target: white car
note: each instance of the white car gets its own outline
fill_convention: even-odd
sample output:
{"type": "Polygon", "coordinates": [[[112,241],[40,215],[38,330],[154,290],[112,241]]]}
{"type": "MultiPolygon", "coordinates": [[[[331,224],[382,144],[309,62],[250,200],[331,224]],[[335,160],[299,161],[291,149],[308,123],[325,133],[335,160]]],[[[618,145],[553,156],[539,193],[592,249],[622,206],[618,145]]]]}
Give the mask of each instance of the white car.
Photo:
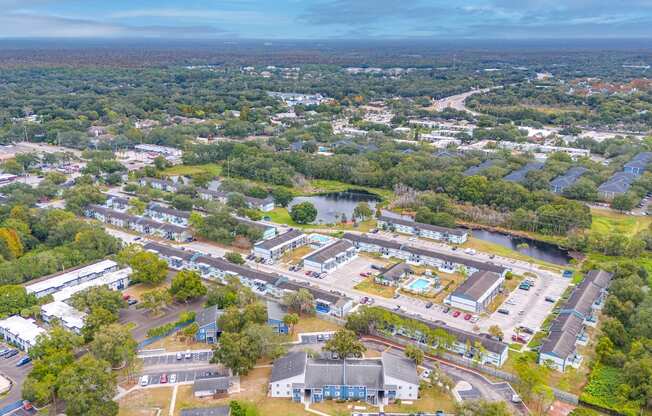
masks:
{"type": "Polygon", "coordinates": [[[149,376],[147,375],[143,375],[140,379],[140,386],[144,387],[148,385],[149,383],[149,376]]]}
{"type": "Polygon", "coordinates": [[[171,374],[169,378],[169,383],[176,383],[177,379],[177,378],[176,374],[171,374]]]}

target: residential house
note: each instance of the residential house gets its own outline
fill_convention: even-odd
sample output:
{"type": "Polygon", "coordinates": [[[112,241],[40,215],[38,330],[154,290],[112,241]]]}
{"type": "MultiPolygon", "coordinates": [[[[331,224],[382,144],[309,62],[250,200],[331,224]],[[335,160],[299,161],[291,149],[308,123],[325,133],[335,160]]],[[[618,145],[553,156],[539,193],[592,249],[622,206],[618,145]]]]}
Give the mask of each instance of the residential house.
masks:
{"type": "Polygon", "coordinates": [[[465,230],[449,228],[416,222],[408,219],[385,215],[381,215],[378,219],[378,227],[385,229],[390,229],[400,233],[418,236],[435,240],[445,241],[456,244],[462,244],[468,239],[468,232],[465,230]]]}
{"type": "Polygon", "coordinates": [[[91,264],[70,269],[44,277],[35,282],[31,283],[26,286],[27,293],[33,294],[38,298],[53,294],[66,288],[80,285],[82,283],[95,280],[108,273],[118,270],[118,265],[115,261],[109,260],[101,260],[91,264]]]}
{"type": "Polygon", "coordinates": [[[253,254],[266,260],[277,260],[286,252],[300,247],[309,244],[309,237],[298,229],[292,229],[287,232],[270,239],[261,242],[254,245],[253,254]]]}
{"type": "Polygon", "coordinates": [[[357,251],[351,242],[346,240],[338,240],[329,245],[319,249],[303,258],[303,264],[306,269],[321,273],[324,272],[329,273],[333,271],[354,259],[357,255],[357,251]]]}
{"type": "Polygon", "coordinates": [[[519,183],[521,184],[525,182],[528,173],[531,172],[540,170],[544,167],[544,163],[538,162],[530,162],[521,168],[514,171],[504,177],[503,180],[511,182],[519,183]]]}
{"type": "Polygon", "coordinates": [[[550,182],[550,190],[555,193],[563,193],[565,189],[575,184],[579,178],[583,175],[588,172],[588,169],[584,167],[573,167],[568,170],[562,175],[557,177],[550,182]]]}
{"type": "Polygon", "coordinates": [[[498,294],[505,278],[501,275],[494,272],[484,270],[478,271],[472,274],[445,299],[445,303],[455,308],[475,313],[481,313],[485,311],[487,307],[498,294]]]}
{"type": "Polygon", "coordinates": [[[84,326],[84,321],[86,317],[86,313],[80,311],[62,301],[55,301],[41,306],[41,319],[46,323],[51,324],[55,321],[62,325],[65,328],[74,333],[79,334],[84,326]]]}
{"type": "Polygon", "coordinates": [[[198,327],[198,331],[195,335],[195,340],[198,342],[204,342],[210,344],[216,343],[219,337],[220,331],[219,332],[217,321],[223,312],[222,310],[218,309],[217,305],[213,305],[202,310],[196,314],[195,321],[198,327]]]}
{"type": "Polygon", "coordinates": [[[161,191],[174,193],[178,192],[179,188],[178,184],[168,180],[160,180],[162,179],[144,177],[139,180],[139,185],[142,187],[149,186],[153,188],[161,191]]]}
{"type": "Polygon", "coordinates": [[[630,161],[625,164],[623,170],[624,172],[634,174],[632,175],[638,176],[642,175],[647,169],[649,163],[652,162],[652,152],[642,152],[633,157],[630,161]]]}
{"type": "Polygon", "coordinates": [[[402,280],[413,273],[412,267],[406,263],[397,263],[382,271],[381,273],[374,277],[375,283],[387,286],[398,286],[402,280]]]}
{"type": "Polygon", "coordinates": [[[145,210],[145,215],[151,218],[156,220],[165,222],[186,227],[190,224],[188,222],[190,215],[190,213],[186,211],[183,211],[163,206],[155,203],[150,203],[145,210]]]}
{"type": "Polygon", "coordinates": [[[289,333],[289,328],[283,321],[287,313],[282,305],[277,302],[267,300],[266,304],[267,308],[267,314],[268,318],[267,323],[269,326],[273,328],[276,333],[285,334],[289,333]]]}
{"type": "Polygon", "coordinates": [[[34,319],[27,319],[18,315],[14,315],[7,318],[0,320],[0,337],[6,342],[14,345],[23,351],[27,351],[36,344],[38,336],[47,333],[44,329],[36,325],[34,319]]]}
{"type": "Polygon", "coordinates": [[[633,173],[623,172],[618,172],[613,175],[605,182],[598,187],[598,195],[605,200],[611,200],[617,196],[626,193],[629,189],[632,183],[636,180],[637,176],[633,173]]]}
{"type": "Polygon", "coordinates": [[[275,361],[270,379],[269,390],[271,397],[278,398],[284,397],[303,403],[317,403],[326,400],[362,400],[374,405],[390,404],[398,400],[418,400],[419,382],[416,366],[412,360],[384,352],[380,358],[368,359],[347,359],[341,360],[308,358],[306,352],[292,352],[275,361]]]}

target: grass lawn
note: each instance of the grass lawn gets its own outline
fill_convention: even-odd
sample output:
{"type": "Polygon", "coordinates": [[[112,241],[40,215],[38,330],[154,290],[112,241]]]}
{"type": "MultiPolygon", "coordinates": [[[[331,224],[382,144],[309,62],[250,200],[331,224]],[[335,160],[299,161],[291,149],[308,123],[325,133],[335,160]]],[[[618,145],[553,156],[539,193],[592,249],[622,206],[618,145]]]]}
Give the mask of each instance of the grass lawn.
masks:
{"type": "Polygon", "coordinates": [[[171,286],[169,282],[166,281],[159,284],[154,285],[142,283],[138,283],[128,287],[124,292],[124,294],[128,294],[129,296],[138,300],[141,300],[143,293],[148,292],[155,289],[159,289],[163,288],[167,289],[171,286]]]}
{"type": "Polygon", "coordinates": [[[543,261],[526,255],[498,244],[493,243],[472,237],[471,237],[460,247],[467,248],[471,248],[482,252],[494,254],[498,256],[529,262],[543,267],[546,269],[560,272],[568,267],[564,267],[543,261]]]}
{"type": "Polygon", "coordinates": [[[302,246],[294,250],[284,253],[281,258],[281,262],[290,265],[294,265],[299,263],[303,257],[314,251],[315,250],[308,245],[302,246]]]}
{"type": "Polygon", "coordinates": [[[169,414],[169,408],[172,395],[172,387],[162,387],[160,388],[150,388],[137,390],[124,397],[118,402],[119,406],[119,411],[118,416],[154,416],[159,414],[159,408],[161,416],[169,414]]]}
{"type": "Polygon", "coordinates": [[[372,295],[376,296],[380,296],[386,298],[392,298],[395,292],[396,288],[392,286],[387,286],[378,284],[373,281],[374,277],[365,277],[364,280],[355,286],[354,285],[354,289],[359,290],[372,295]]]}
{"type": "Polygon", "coordinates": [[[339,402],[332,400],[324,400],[323,402],[310,404],[310,408],[333,416],[350,415],[354,412],[378,412],[379,408],[362,401],[351,401],[339,402]]]}
{"type": "Polygon", "coordinates": [[[246,401],[254,404],[258,410],[260,415],[306,416],[312,415],[304,410],[303,405],[292,402],[290,399],[272,399],[267,396],[268,381],[271,374],[271,367],[253,369],[248,375],[240,377],[241,392],[234,394],[227,398],[217,399],[196,399],[192,393],[192,386],[180,386],[177,395],[177,400],[174,415],[179,416],[182,409],[197,407],[208,407],[218,405],[225,405],[231,400],[246,401]]]}
{"type": "Polygon", "coordinates": [[[313,316],[300,316],[298,324],[293,328],[294,333],[297,334],[305,332],[335,331],[336,331],[342,328],[341,326],[333,322],[321,319],[317,317],[313,316]]]}
{"type": "Polygon", "coordinates": [[[220,165],[211,163],[212,164],[196,165],[183,165],[183,164],[170,167],[166,169],[161,173],[166,176],[191,176],[195,174],[202,173],[206,172],[214,176],[218,176],[222,173],[222,168],[220,165]]]}
{"type": "Polygon", "coordinates": [[[628,236],[634,235],[643,230],[647,230],[652,222],[652,217],[648,216],[633,216],[620,214],[616,212],[608,210],[604,210],[591,208],[593,219],[591,231],[602,233],[616,233],[628,236]]]}
{"type": "Polygon", "coordinates": [[[440,278],[440,282],[443,288],[439,293],[438,292],[432,301],[442,304],[445,298],[451,293],[464,281],[465,277],[464,275],[457,273],[439,273],[438,276],[440,278]]]}
{"type": "Polygon", "coordinates": [[[303,229],[326,230],[338,230],[343,231],[350,230],[354,230],[362,232],[367,232],[375,228],[376,224],[374,220],[370,220],[362,222],[352,223],[353,222],[343,223],[339,223],[330,225],[326,224],[298,224],[292,219],[287,208],[278,207],[273,210],[264,214],[268,216],[272,222],[279,224],[283,224],[291,227],[303,229]]]}
{"type": "Polygon", "coordinates": [[[439,391],[433,388],[429,387],[421,390],[419,399],[412,402],[412,404],[406,404],[404,403],[385,406],[385,412],[408,413],[424,412],[433,413],[438,410],[442,410],[447,413],[454,413],[455,409],[455,401],[451,395],[447,393],[439,391]]]}

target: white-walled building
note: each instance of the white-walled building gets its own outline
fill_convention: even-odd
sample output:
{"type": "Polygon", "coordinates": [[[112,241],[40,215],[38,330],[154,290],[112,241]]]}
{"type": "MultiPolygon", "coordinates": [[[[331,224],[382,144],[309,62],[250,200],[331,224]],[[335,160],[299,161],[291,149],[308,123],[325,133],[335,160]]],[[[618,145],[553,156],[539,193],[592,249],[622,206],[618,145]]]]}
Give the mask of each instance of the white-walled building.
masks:
{"type": "Polygon", "coordinates": [[[351,242],[347,240],[337,240],[337,241],[310,254],[303,258],[303,263],[305,268],[312,271],[329,273],[349,262],[357,257],[357,251],[351,242]]]}
{"type": "Polygon", "coordinates": [[[79,334],[84,325],[84,321],[86,317],[86,313],[80,311],[62,301],[55,301],[41,306],[41,319],[48,324],[52,324],[54,320],[58,321],[63,327],[75,333],[79,334]]]}
{"type": "Polygon", "coordinates": [[[391,229],[404,234],[414,235],[430,239],[450,242],[456,244],[463,244],[468,239],[468,231],[460,229],[443,227],[434,225],[416,222],[408,219],[389,216],[385,215],[381,215],[378,219],[378,228],[391,229]]]}
{"type": "Polygon", "coordinates": [[[118,269],[118,264],[112,260],[102,260],[92,264],[71,269],[63,272],[48,276],[36,282],[26,286],[27,293],[33,293],[39,298],[62,290],[68,287],[76,286],[89,281],[95,280],[103,275],[114,271],[118,269]]]}
{"type": "Polygon", "coordinates": [[[475,313],[479,313],[484,312],[486,308],[497,295],[504,280],[503,275],[488,271],[479,271],[472,274],[457,288],[446,298],[445,303],[455,308],[475,313]]]}
{"type": "Polygon", "coordinates": [[[266,260],[276,260],[282,256],[286,252],[308,244],[309,240],[308,236],[299,230],[293,229],[283,234],[281,234],[273,238],[260,242],[253,247],[253,254],[266,260]]]}
{"type": "Polygon", "coordinates": [[[0,336],[7,342],[12,344],[25,351],[27,351],[35,345],[38,336],[47,332],[43,329],[36,325],[34,319],[26,319],[18,315],[14,315],[0,321],[0,336]]]}

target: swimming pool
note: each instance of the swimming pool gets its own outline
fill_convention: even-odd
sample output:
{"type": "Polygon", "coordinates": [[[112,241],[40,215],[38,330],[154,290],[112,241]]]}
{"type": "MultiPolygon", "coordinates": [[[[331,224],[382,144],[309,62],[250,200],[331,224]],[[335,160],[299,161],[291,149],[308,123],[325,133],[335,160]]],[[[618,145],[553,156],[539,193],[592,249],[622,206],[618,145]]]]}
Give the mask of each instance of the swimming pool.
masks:
{"type": "Polygon", "coordinates": [[[407,285],[408,289],[418,292],[424,292],[428,290],[431,286],[431,282],[427,279],[421,278],[417,278],[407,285]]]}
{"type": "Polygon", "coordinates": [[[318,246],[322,246],[331,242],[332,238],[331,237],[319,234],[311,234],[310,237],[311,244],[318,246]]]}

